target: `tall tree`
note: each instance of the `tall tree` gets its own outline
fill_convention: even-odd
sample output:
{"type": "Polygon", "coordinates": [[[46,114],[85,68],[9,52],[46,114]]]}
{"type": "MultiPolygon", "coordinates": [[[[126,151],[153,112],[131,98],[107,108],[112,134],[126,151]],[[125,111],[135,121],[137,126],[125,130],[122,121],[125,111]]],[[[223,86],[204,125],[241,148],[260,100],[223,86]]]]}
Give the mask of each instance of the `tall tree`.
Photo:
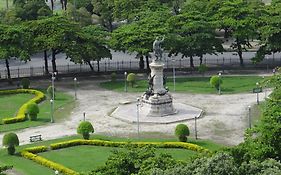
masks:
{"type": "Polygon", "coordinates": [[[169,35],[167,47],[170,52],[169,55],[181,53],[183,57],[189,57],[190,61],[190,67],[194,69],[193,57],[198,56],[200,59],[200,64],[202,64],[202,59],[203,55],[208,54],[216,54],[216,52],[223,52],[222,43],[220,40],[216,38],[214,31],[215,29],[213,25],[209,22],[207,22],[207,19],[203,16],[201,12],[195,12],[190,12],[171,17],[168,21],[170,35],[169,35]]]}
{"type": "Polygon", "coordinates": [[[12,58],[19,58],[24,61],[28,61],[30,58],[30,53],[31,49],[30,48],[31,36],[30,34],[25,27],[24,24],[15,26],[15,25],[11,26],[5,25],[1,24],[3,25],[0,25],[0,59],[6,60],[5,61],[7,72],[7,76],[10,83],[11,81],[11,77],[9,65],[9,59],[12,58]]]}
{"type": "Polygon", "coordinates": [[[65,50],[66,55],[70,58],[70,60],[76,63],[81,63],[79,64],[85,63],[89,65],[92,71],[94,71],[94,69],[91,63],[91,61],[97,61],[98,63],[98,73],[100,70],[99,65],[99,61],[103,58],[111,58],[112,56],[109,49],[107,48],[106,43],[107,43],[106,39],[108,35],[108,34],[103,28],[91,25],[86,27],[84,27],[80,32],[79,31],[75,37],[73,42],[69,42],[65,50]]]}
{"type": "Polygon", "coordinates": [[[167,29],[165,26],[166,21],[171,15],[168,9],[166,8],[157,11],[152,11],[148,10],[143,12],[144,13],[139,14],[139,19],[127,25],[122,26],[114,31],[111,36],[110,46],[115,50],[126,51],[130,53],[136,53],[140,59],[140,69],[144,69],[144,57],[145,55],[147,66],[148,71],[149,69],[149,61],[148,59],[152,50],[152,44],[157,36],[163,36],[167,34],[167,29]]]}

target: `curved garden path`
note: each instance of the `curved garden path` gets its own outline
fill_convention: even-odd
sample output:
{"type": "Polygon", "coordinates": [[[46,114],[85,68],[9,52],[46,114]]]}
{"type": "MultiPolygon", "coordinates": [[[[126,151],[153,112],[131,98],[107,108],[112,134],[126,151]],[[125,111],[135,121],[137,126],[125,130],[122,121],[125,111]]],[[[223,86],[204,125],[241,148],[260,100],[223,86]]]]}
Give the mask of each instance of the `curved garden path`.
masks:
{"type": "MultiPolygon", "coordinates": [[[[108,116],[114,108],[118,106],[121,103],[127,101],[135,101],[137,97],[141,95],[141,93],[124,93],[109,91],[99,88],[98,85],[99,81],[84,80],[79,82],[78,98],[76,106],[73,110],[70,117],[66,120],[55,123],[37,127],[29,128],[14,132],[19,135],[20,144],[29,144],[29,136],[37,134],[41,134],[44,140],[53,139],[76,134],[76,128],[83,119],[83,112],[86,112],[86,120],[91,121],[95,129],[95,133],[117,136],[126,136],[135,135],[137,131],[137,124],[130,124],[108,116]]],[[[229,145],[236,145],[243,141],[243,134],[248,125],[248,113],[247,106],[252,105],[256,102],[256,95],[248,93],[229,95],[213,95],[176,93],[172,92],[175,101],[191,105],[203,109],[205,112],[204,117],[198,120],[198,137],[201,139],[209,139],[219,143],[223,143],[229,145]]],[[[175,127],[178,124],[141,124],[140,129],[142,133],[160,132],[168,135],[172,135],[175,127]]],[[[61,81],[56,84],[57,88],[73,94],[73,82],[61,81]]],[[[194,120],[184,122],[190,127],[191,133],[194,137],[194,120]]],[[[260,93],[260,99],[264,99],[264,93],[260,93]]],[[[2,132],[0,135],[0,140],[2,140],[3,134],[2,132]]]]}

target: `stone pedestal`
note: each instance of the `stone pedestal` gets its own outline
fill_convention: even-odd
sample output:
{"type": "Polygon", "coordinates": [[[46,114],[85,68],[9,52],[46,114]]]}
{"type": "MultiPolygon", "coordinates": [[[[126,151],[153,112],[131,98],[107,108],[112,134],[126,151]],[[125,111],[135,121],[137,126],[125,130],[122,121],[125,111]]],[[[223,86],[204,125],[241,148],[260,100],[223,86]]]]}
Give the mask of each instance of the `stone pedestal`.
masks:
{"type": "Polygon", "coordinates": [[[160,61],[154,61],[150,64],[151,72],[151,77],[153,77],[153,87],[151,92],[143,94],[142,99],[141,98],[142,105],[141,110],[148,111],[147,117],[161,117],[174,114],[176,113],[176,111],[173,106],[173,100],[171,94],[164,88],[163,83],[163,74],[164,64],[160,61]]]}

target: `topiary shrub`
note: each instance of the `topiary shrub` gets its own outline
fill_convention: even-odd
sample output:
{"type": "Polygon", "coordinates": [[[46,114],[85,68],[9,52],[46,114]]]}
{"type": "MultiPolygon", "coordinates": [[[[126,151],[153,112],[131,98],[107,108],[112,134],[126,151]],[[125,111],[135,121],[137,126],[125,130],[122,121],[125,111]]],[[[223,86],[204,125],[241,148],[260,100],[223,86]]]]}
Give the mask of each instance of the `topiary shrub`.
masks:
{"type": "MultiPolygon", "coordinates": [[[[47,89],[47,93],[50,99],[52,99],[53,95],[53,90],[52,86],[49,86],[47,89]]],[[[56,89],[54,89],[54,92],[56,92],[56,89]]],[[[55,93],[54,95],[54,100],[55,98],[55,93]]]]}
{"type": "Polygon", "coordinates": [[[114,82],[116,81],[117,75],[114,71],[112,74],[111,72],[111,81],[114,82]]]}
{"type": "Polygon", "coordinates": [[[219,86],[221,86],[223,82],[222,81],[222,80],[219,76],[215,75],[216,76],[212,76],[210,79],[210,82],[211,86],[217,88],[215,89],[219,90],[219,86]]]}
{"type": "Polygon", "coordinates": [[[87,121],[84,121],[80,123],[77,129],[77,133],[82,135],[84,139],[88,140],[90,137],[90,132],[92,132],[93,134],[94,130],[94,129],[91,123],[87,121]]]}
{"type": "Polygon", "coordinates": [[[13,155],[15,152],[15,146],[19,146],[19,141],[18,136],[14,133],[8,133],[4,135],[3,140],[2,142],[3,146],[7,147],[7,150],[9,155],[13,155]]]}
{"type": "Polygon", "coordinates": [[[135,84],[136,80],[136,74],[132,73],[129,73],[127,77],[127,80],[131,86],[132,88],[135,84]]]}
{"type": "Polygon", "coordinates": [[[30,83],[29,79],[25,78],[23,78],[20,83],[21,83],[22,88],[24,89],[28,89],[30,85],[30,83]]]}
{"type": "Polygon", "coordinates": [[[188,126],[184,124],[178,124],[176,127],[175,131],[175,135],[178,137],[179,141],[184,142],[188,141],[187,140],[187,136],[189,136],[190,132],[188,126]]]}
{"type": "Polygon", "coordinates": [[[39,109],[38,104],[34,103],[30,103],[29,105],[28,103],[27,109],[27,113],[29,117],[30,120],[32,121],[36,121],[37,119],[37,114],[39,113],[39,109]]]}

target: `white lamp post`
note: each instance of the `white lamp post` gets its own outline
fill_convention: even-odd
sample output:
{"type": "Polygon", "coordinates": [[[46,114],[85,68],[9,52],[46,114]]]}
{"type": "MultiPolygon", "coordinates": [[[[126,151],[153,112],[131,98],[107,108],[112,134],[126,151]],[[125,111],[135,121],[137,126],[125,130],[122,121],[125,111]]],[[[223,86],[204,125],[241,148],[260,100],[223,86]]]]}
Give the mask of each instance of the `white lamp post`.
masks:
{"type": "Polygon", "coordinates": [[[173,69],[173,84],[174,88],[173,86],[174,89],[172,90],[176,91],[175,80],[176,76],[175,67],[175,59],[172,59],[173,69]]]}
{"type": "Polygon", "coordinates": [[[51,77],[52,83],[52,99],[55,100],[55,83],[54,82],[56,78],[55,75],[56,77],[56,72],[53,72],[52,75],[52,79],[51,77]]]}
{"type": "Polygon", "coordinates": [[[124,72],[124,83],[125,87],[124,85],[124,91],[127,92],[127,72],[124,72]]]}
{"type": "Polygon", "coordinates": [[[251,106],[248,106],[248,116],[249,128],[251,128],[251,106]]]}
{"type": "Polygon", "coordinates": [[[51,123],[54,123],[54,100],[52,99],[50,100],[51,110],[51,123]]]}
{"type": "Polygon", "coordinates": [[[75,100],[77,100],[77,78],[75,76],[74,80],[74,84],[75,96],[75,100]]]}
{"type": "Polygon", "coordinates": [[[59,171],[57,170],[55,170],[55,175],[59,175],[59,171]]]}
{"type": "Polygon", "coordinates": [[[221,72],[218,73],[219,81],[219,95],[221,95],[221,74],[222,76],[221,72]]]}
{"type": "MultiPolygon", "coordinates": [[[[259,106],[259,92],[257,92],[257,103],[259,106]]],[[[258,89],[259,86],[259,83],[257,81],[256,85],[258,89]]]]}
{"type": "Polygon", "coordinates": [[[140,138],[140,132],[139,119],[139,112],[140,102],[140,98],[137,98],[137,130],[138,138],[140,138]]]}

